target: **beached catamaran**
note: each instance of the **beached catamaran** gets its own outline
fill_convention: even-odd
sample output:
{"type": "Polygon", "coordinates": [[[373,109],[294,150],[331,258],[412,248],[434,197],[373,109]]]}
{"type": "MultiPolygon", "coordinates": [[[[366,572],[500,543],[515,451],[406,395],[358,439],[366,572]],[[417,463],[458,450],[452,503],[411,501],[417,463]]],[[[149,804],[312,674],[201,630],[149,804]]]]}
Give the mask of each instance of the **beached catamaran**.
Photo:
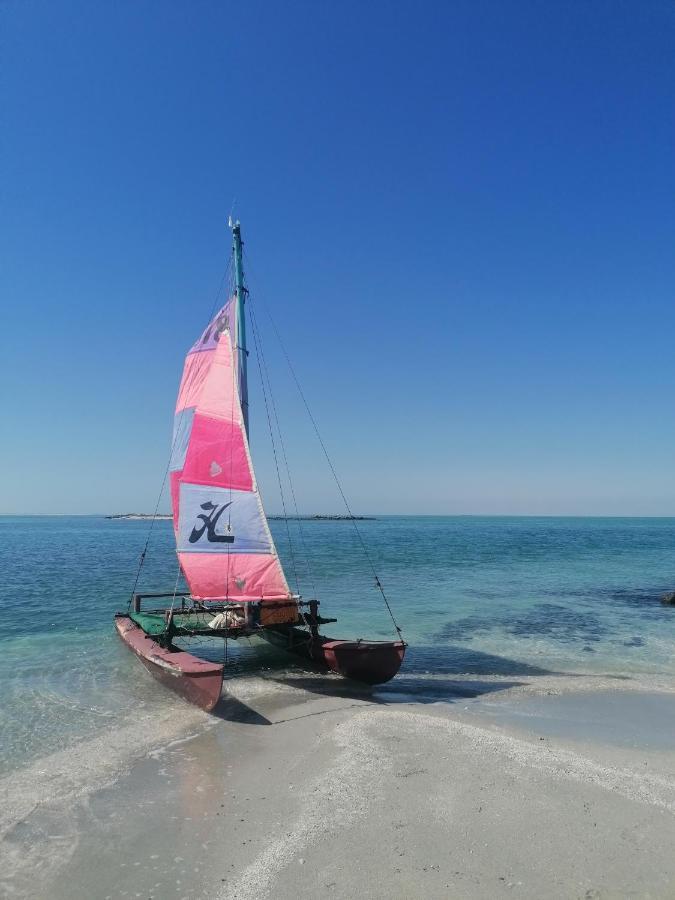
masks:
{"type": "MultiPolygon", "coordinates": [[[[221,695],[224,665],[197,657],[175,645],[182,638],[203,636],[228,640],[255,634],[315,665],[372,685],[390,680],[399,670],[406,648],[392,614],[399,640],[389,641],[342,640],[322,636],[320,626],[337,620],[319,617],[317,597],[306,600],[290,590],[271,535],[258,490],[249,447],[249,420],[245,310],[247,290],[244,284],[240,223],[232,223],[234,286],[232,295],[187,354],[177,400],[169,474],[178,563],[190,590],[186,593],[136,594],[137,577],[127,611],[115,614],[115,624],[120,637],[154,676],[206,710],[212,710],[221,695]]],[[[389,604],[374,569],[372,574],[390,613],[389,604]]]]}

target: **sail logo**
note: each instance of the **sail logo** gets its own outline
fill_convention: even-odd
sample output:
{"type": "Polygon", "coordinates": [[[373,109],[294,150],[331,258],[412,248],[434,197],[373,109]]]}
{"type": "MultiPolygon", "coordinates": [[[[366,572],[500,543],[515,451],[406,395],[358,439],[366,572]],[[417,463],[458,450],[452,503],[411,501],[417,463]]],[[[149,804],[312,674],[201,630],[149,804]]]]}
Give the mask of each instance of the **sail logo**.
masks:
{"type": "Polygon", "coordinates": [[[189,537],[189,542],[192,544],[197,543],[205,533],[207,541],[211,543],[234,543],[235,538],[233,534],[216,534],[216,528],[219,520],[225,509],[232,505],[232,501],[219,506],[209,501],[200,505],[200,508],[206,512],[197,516],[197,520],[203,524],[194,526],[189,537]]]}
{"type": "MultiPolygon", "coordinates": [[[[196,484],[181,481],[177,506],[179,510],[177,539],[179,552],[196,553],[226,554],[273,553],[273,548],[257,492],[220,487],[212,484],[196,484]]],[[[203,473],[208,480],[208,460],[203,473]]],[[[238,568],[236,574],[243,574],[238,568]]]]}

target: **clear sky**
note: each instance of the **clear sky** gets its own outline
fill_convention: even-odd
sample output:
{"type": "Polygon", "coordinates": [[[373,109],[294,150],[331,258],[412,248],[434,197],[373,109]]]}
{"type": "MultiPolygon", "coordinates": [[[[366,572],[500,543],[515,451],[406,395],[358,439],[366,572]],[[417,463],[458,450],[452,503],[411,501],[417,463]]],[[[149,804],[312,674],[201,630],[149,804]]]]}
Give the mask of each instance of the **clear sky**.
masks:
{"type": "MultiPolygon", "coordinates": [[[[184,353],[205,324],[227,262],[230,237],[225,224],[233,203],[243,226],[253,303],[278,319],[302,383],[356,511],[418,513],[675,514],[675,252],[675,5],[664,2],[515,2],[214,2],[186,0],[6,0],[1,5],[0,144],[2,289],[0,346],[3,422],[1,513],[90,513],[153,509],[167,459],[173,406],[184,353]]],[[[333,486],[267,327],[265,341],[302,511],[341,511],[333,486]]],[[[259,393],[253,385],[253,450],[269,511],[278,509],[259,393]]]]}

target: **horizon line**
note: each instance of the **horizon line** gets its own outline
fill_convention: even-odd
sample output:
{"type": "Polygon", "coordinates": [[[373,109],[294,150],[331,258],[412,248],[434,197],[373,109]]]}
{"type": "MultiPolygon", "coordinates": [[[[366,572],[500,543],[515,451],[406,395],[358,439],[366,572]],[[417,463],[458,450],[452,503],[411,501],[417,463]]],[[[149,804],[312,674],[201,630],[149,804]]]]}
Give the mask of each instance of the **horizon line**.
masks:
{"type": "MultiPolygon", "coordinates": [[[[675,510],[672,514],[600,513],[485,513],[481,512],[471,513],[389,513],[363,512],[354,514],[355,518],[363,517],[378,518],[541,518],[592,518],[615,519],[627,518],[640,519],[664,519],[675,518],[675,510]]],[[[99,512],[77,513],[22,513],[0,512],[0,518],[98,518],[134,516],[142,517],[145,521],[153,519],[152,513],[103,513],[99,512]]],[[[345,521],[349,521],[343,513],[303,513],[285,516],[279,512],[268,512],[265,517],[294,520],[299,517],[332,516],[342,516],[345,521]]],[[[154,517],[172,517],[171,512],[157,512],[154,517]]]]}

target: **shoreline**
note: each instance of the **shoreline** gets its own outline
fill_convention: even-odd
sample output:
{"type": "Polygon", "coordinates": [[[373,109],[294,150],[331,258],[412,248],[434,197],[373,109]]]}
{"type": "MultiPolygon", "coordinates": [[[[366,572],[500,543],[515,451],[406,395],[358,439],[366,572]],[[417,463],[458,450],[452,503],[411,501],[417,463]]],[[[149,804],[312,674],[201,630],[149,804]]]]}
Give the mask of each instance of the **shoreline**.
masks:
{"type": "Polygon", "coordinates": [[[162,520],[168,521],[173,519],[172,515],[168,514],[159,514],[155,515],[151,514],[129,513],[125,514],[104,515],[104,518],[108,520],[139,520],[143,521],[162,520]]]}
{"type": "Polygon", "coordinates": [[[169,697],[141,720],[44,759],[2,779],[3,809],[0,820],[6,863],[3,883],[9,898],[48,894],[55,900],[142,894],[146,897],[295,898],[326,894],[334,898],[383,897],[618,896],[625,890],[662,897],[675,882],[675,863],[669,850],[675,835],[675,756],[673,752],[675,680],[666,676],[626,679],[598,676],[406,676],[372,693],[335,678],[297,671],[233,680],[216,718],[169,697]],[[638,708],[653,722],[649,735],[643,722],[630,724],[638,708]]]}

